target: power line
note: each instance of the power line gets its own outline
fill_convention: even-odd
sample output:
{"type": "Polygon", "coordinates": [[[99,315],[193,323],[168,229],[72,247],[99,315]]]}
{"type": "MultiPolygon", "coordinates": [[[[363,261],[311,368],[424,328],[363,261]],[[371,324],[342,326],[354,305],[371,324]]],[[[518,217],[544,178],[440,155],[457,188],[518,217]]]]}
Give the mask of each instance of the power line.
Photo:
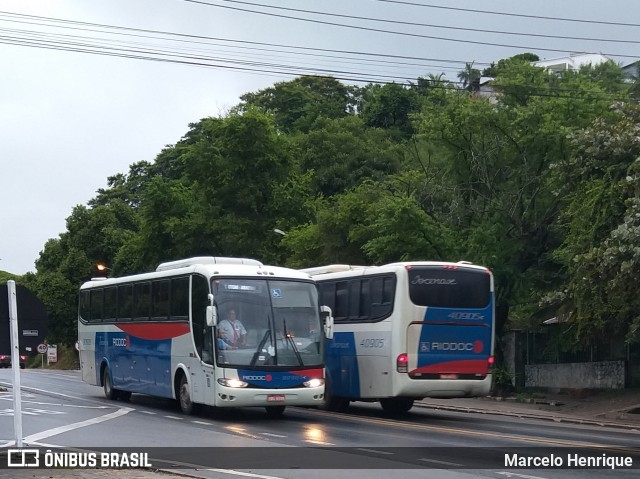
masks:
{"type": "MultiPolygon", "coordinates": [[[[10,16],[11,20],[5,20],[11,22],[31,24],[76,30],[93,31],[93,32],[106,33],[96,29],[73,27],[58,25],[50,25],[39,23],[31,23],[24,20],[13,20],[13,18],[26,18],[38,21],[47,22],[53,22],[90,27],[104,28],[118,30],[128,32],[133,32],[173,36],[198,44],[197,40],[218,41],[248,45],[256,45],[283,48],[289,48],[295,50],[345,54],[376,58],[391,58],[401,60],[432,61],[459,64],[463,65],[470,62],[467,60],[462,60],[440,59],[423,57],[345,50],[328,49],[313,47],[309,47],[272,43],[230,39],[172,32],[135,28],[85,22],[22,14],[0,11],[0,15],[10,16]]],[[[145,38],[158,38],[126,33],[121,35],[138,36],[145,38]]],[[[488,66],[490,62],[482,62],[474,61],[475,64],[488,66]]]]}
{"type": "Polygon", "coordinates": [[[592,37],[579,37],[556,35],[534,33],[514,32],[484,29],[433,24],[376,18],[325,12],[310,10],[285,7],[235,0],[219,0],[224,2],[254,6],[265,8],[317,15],[368,21],[393,24],[433,28],[494,34],[531,37],[546,38],[568,40],[591,41],[617,43],[640,44],[640,41],[632,40],[611,39],[592,37]]]}
{"type": "Polygon", "coordinates": [[[416,3],[399,0],[372,0],[385,3],[409,5],[411,6],[438,9],[476,13],[505,16],[558,21],[608,25],[619,26],[640,27],[640,24],[591,20],[545,16],[540,16],[524,14],[520,14],[503,12],[489,11],[474,9],[470,9],[427,4],[416,3]]]}
{"type": "MultiPolygon", "coordinates": [[[[338,80],[349,81],[356,83],[373,83],[386,84],[399,82],[405,85],[412,85],[411,80],[404,79],[400,80],[397,75],[389,75],[378,72],[349,71],[332,68],[305,67],[298,64],[266,62],[262,55],[259,62],[235,58],[222,58],[218,56],[186,54],[183,50],[168,50],[161,47],[110,39],[51,33],[0,28],[0,43],[13,45],[124,58],[170,63],[175,63],[194,66],[242,71],[248,73],[293,76],[305,75],[312,76],[331,76],[338,80]]],[[[581,98],[586,94],[603,99],[615,100],[619,99],[616,93],[601,92],[587,92],[581,89],[549,87],[543,88],[527,85],[517,85],[510,88],[527,88],[529,96],[552,96],[564,98],[581,98]]],[[[430,84],[459,85],[463,82],[432,79],[430,84]]],[[[86,32],[85,28],[66,27],[86,32]]],[[[126,35],[125,36],[141,37],[141,35],[126,35]]]]}
{"type": "MultiPolygon", "coordinates": [[[[267,16],[325,25],[334,26],[366,31],[419,38],[423,38],[460,43],[520,49],[529,51],[533,50],[557,52],[565,52],[568,50],[539,47],[535,47],[507,44],[460,39],[427,35],[374,28],[320,20],[259,11],[225,5],[220,5],[197,0],[181,0],[186,2],[204,5],[206,6],[250,13],[267,16]]],[[[639,56],[608,53],[603,53],[609,57],[640,58],[639,56]]],[[[269,5],[264,8],[274,8],[269,5]]],[[[227,2],[232,0],[220,0],[227,2]]]]}

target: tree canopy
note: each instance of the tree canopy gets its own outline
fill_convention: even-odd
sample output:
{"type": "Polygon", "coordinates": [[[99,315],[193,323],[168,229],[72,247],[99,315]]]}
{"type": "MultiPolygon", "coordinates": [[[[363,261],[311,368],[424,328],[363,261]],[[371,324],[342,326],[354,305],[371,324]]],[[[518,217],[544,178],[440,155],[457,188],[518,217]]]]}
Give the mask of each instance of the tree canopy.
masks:
{"type": "MultiPolygon", "coordinates": [[[[630,342],[639,340],[640,310],[633,280],[640,271],[640,110],[630,99],[635,87],[614,63],[554,75],[530,63],[536,55],[525,54],[502,60],[491,69],[496,97],[490,100],[438,77],[420,78],[409,84],[348,86],[332,78],[302,77],[242,96],[240,104],[225,116],[205,118],[190,125],[182,139],[160,151],[153,162],[140,162],[108,178],[108,187],[70,213],[65,233],[47,242],[37,261],[37,273],[23,277],[47,304],[58,340],[74,341],[78,285],[92,274],[95,263],[104,261],[116,275],[153,270],[159,262],[196,255],[244,256],[296,268],[331,263],[379,264],[399,260],[466,260],[488,266],[495,274],[498,297],[499,330],[510,321],[524,323],[543,305],[571,310],[576,345],[606,334],[623,334],[630,342]],[[284,236],[273,234],[276,228],[287,232],[284,236]]],[[[481,74],[470,63],[459,78],[467,84],[481,74]]]]}

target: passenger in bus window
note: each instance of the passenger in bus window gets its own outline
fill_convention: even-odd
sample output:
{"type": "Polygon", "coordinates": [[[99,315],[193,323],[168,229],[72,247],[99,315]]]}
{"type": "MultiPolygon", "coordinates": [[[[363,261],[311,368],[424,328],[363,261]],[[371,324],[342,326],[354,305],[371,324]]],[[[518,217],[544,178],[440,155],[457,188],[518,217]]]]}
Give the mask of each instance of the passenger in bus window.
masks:
{"type": "Polygon", "coordinates": [[[221,338],[233,348],[244,347],[246,346],[246,340],[247,332],[243,324],[237,317],[235,308],[230,308],[227,313],[227,317],[220,322],[218,326],[218,338],[221,338]]]}
{"type": "Polygon", "coordinates": [[[230,349],[234,349],[226,340],[224,330],[219,329],[217,340],[217,345],[218,349],[225,350],[230,349]]]}

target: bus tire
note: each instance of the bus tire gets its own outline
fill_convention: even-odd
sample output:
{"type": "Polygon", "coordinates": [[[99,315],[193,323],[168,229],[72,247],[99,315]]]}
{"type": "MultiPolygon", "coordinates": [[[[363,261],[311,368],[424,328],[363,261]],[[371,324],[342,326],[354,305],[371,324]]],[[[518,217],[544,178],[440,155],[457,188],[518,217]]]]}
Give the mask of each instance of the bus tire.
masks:
{"type": "Polygon", "coordinates": [[[186,415],[192,415],[195,411],[195,406],[190,395],[190,390],[188,381],[184,373],[180,375],[180,379],[178,391],[178,402],[181,412],[186,415]]]}
{"type": "Polygon", "coordinates": [[[103,369],[103,387],[106,398],[110,400],[116,400],[118,397],[118,391],[113,386],[108,366],[103,369]]]}
{"type": "Polygon", "coordinates": [[[393,415],[400,415],[408,413],[413,406],[414,402],[414,398],[399,397],[395,398],[391,398],[381,399],[380,402],[383,409],[386,413],[393,415]]]}
{"type": "Polygon", "coordinates": [[[265,408],[268,416],[271,418],[278,418],[282,416],[286,408],[286,406],[266,406],[265,408]]]}
{"type": "Polygon", "coordinates": [[[322,406],[320,406],[321,409],[334,412],[344,412],[348,407],[350,402],[347,398],[338,397],[333,395],[328,380],[325,384],[324,402],[322,406]]]}

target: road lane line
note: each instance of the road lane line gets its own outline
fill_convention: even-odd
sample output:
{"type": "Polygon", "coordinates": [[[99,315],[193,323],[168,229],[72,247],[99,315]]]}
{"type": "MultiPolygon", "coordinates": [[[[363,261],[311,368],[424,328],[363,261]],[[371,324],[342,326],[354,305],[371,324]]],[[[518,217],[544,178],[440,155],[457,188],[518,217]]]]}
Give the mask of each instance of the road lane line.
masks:
{"type": "Polygon", "coordinates": [[[547,479],[539,476],[534,476],[528,475],[509,472],[496,472],[496,474],[501,475],[503,475],[509,478],[514,477],[521,479],[547,479]]]}
{"type": "Polygon", "coordinates": [[[373,449],[363,448],[356,448],[361,451],[384,455],[393,455],[394,453],[386,451],[381,451],[373,449]]]}
{"type": "Polygon", "coordinates": [[[53,436],[67,432],[84,427],[101,423],[125,415],[134,410],[131,408],[122,408],[112,413],[106,414],[106,415],[75,423],[43,431],[24,438],[24,443],[32,443],[53,436]]]}
{"type": "Polygon", "coordinates": [[[217,472],[227,474],[236,475],[260,479],[284,479],[277,476],[272,476],[262,475],[251,473],[233,470],[219,469],[204,469],[212,472],[217,472]]]}
{"type": "Polygon", "coordinates": [[[386,426],[391,426],[395,428],[442,432],[466,436],[486,437],[509,441],[510,440],[528,443],[574,447],[579,447],[605,451],[615,451],[628,452],[628,448],[621,446],[609,445],[568,440],[539,438],[494,432],[478,431],[446,426],[434,426],[412,423],[398,420],[394,421],[380,418],[362,417],[351,414],[343,413],[337,416],[329,412],[318,410],[313,411],[309,409],[305,411],[310,415],[314,415],[322,417],[339,418],[348,421],[386,426]]]}
{"type": "Polygon", "coordinates": [[[462,464],[444,461],[429,459],[425,458],[421,458],[417,460],[421,461],[435,464],[453,466],[458,466],[462,467],[463,465],[462,464]]]}

